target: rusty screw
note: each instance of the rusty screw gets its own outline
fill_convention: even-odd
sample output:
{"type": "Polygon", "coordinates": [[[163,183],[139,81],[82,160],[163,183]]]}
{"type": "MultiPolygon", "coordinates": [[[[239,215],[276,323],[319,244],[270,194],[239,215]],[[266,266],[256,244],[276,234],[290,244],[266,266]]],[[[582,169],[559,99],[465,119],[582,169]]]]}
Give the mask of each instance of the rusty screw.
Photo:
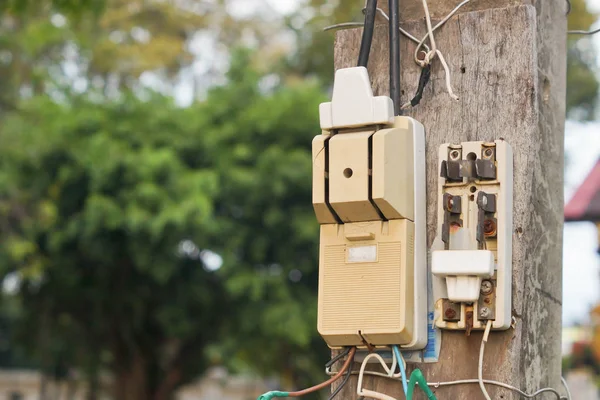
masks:
{"type": "Polygon", "coordinates": [[[448,211],[451,211],[453,208],[454,204],[454,200],[453,196],[449,195],[448,198],[447,203],[447,207],[448,211]]]}
{"type": "Polygon", "coordinates": [[[447,308],[449,309],[446,309],[445,314],[446,319],[447,319],[451,320],[456,318],[456,314],[457,315],[455,310],[451,308],[447,308]]]}
{"type": "Polygon", "coordinates": [[[455,221],[454,221],[450,223],[450,232],[452,233],[456,233],[462,226],[459,222],[455,221]]]}
{"type": "Polygon", "coordinates": [[[481,285],[481,293],[485,295],[488,295],[492,293],[493,289],[493,283],[487,280],[485,281],[483,281],[481,285]]]}
{"type": "Polygon", "coordinates": [[[450,154],[451,159],[453,160],[457,160],[459,158],[460,154],[458,150],[453,150],[450,154]]]}
{"type": "Polygon", "coordinates": [[[487,298],[484,298],[484,302],[485,304],[489,304],[491,303],[491,299],[489,297],[485,297],[487,298]]]}
{"type": "Polygon", "coordinates": [[[480,314],[481,318],[488,318],[490,316],[490,312],[489,308],[485,307],[484,307],[480,310],[480,314]]]}
{"type": "Polygon", "coordinates": [[[490,148],[489,148],[485,150],[484,155],[485,157],[490,158],[493,156],[493,150],[490,148]]]}
{"type": "Polygon", "coordinates": [[[494,236],[496,233],[496,229],[497,229],[495,221],[489,219],[484,221],[484,234],[487,236],[494,236]]]}

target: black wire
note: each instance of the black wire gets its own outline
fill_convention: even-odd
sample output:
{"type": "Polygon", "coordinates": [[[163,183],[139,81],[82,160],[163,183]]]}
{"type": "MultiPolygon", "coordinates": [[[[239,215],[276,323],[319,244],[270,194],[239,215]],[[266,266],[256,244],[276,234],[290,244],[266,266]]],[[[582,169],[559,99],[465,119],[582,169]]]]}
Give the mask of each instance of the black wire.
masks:
{"type": "Polygon", "coordinates": [[[341,359],[349,354],[351,347],[349,347],[344,350],[344,351],[340,353],[329,361],[329,362],[326,363],[326,368],[330,368],[332,366],[341,359]]]}
{"type": "Polygon", "coordinates": [[[389,73],[390,71],[390,96],[394,104],[395,115],[400,115],[400,61],[400,32],[399,9],[399,0],[389,0],[389,9],[390,15],[389,28],[390,64],[389,73]]]}
{"type": "Polygon", "coordinates": [[[572,5],[570,0],[566,0],[567,4],[567,10],[566,14],[567,16],[570,15],[570,14],[572,10],[572,5]]]}
{"type": "Polygon", "coordinates": [[[368,0],[367,5],[365,9],[365,20],[359,56],[358,65],[360,67],[367,67],[371,50],[374,32],[376,15],[377,11],[377,0],[368,0]]]}
{"type": "MultiPolygon", "coordinates": [[[[343,389],[347,384],[349,380],[352,373],[352,362],[345,375],[344,379],[341,383],[336,389],[330,396],[327,400],[333,400],[343,389]]],[[[354,357],[353,355],[353,360],[351,361],[354,361],[354,357]]]]}
{"type": "Polygon", "coordinates": [[[431,64],[427,64],[422,70],[419,80],[418,88],[416,93],[414,97],[410,103],[413,108],[420,103],[423,96],[424,89],[429,82],[431,77],[431,64]]]}

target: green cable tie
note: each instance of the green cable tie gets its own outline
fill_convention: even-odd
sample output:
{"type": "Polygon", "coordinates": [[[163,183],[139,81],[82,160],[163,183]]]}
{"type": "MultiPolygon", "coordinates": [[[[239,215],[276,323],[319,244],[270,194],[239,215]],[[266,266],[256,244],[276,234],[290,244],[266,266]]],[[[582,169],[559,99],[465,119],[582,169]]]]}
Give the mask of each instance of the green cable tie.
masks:
{"type": "Polygon", "coordinates": [[[438,400],[434,394],[429,387],[425,378],[421,371],[419,369],[415,369],[412,373],[410,379],[407,395],[407,400],[412,400],[414,393],[415,386],[418,384],[420,388],[424,391],[427,396],[428,400],[438,400]]]}
{"type": "Polygon", "coordinates": [[[261,395],[256,399],[259,400],[270,400],[277,397],[289,397],[289,392],[272,391],[261,395]]]}

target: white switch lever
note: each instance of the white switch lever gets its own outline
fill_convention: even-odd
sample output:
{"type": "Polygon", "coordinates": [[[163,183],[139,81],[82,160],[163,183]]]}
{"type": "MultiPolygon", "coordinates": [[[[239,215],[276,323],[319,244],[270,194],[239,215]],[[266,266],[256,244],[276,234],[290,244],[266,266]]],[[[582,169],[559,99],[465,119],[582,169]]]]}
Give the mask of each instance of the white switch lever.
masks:
{"type": "Polygon", "coordinates": [[[434,251],[432,255],[432,270],[433,274],[446,280],[449,301],[471,303],[478,301],[482,280],[493,276],[495,267],[494,262],[494,256],[491,251],[481,250],[457,250],[453,251],[434,251]]]}

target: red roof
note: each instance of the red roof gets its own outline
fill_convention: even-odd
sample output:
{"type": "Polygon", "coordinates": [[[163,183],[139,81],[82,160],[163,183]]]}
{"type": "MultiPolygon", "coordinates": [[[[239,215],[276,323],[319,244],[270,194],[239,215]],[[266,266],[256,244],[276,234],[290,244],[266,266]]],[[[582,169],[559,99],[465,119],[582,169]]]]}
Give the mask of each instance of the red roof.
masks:
{"type": "Polygon", "coordinates": [[[589,221],[596,222],[600,221],[600,160],[599,160],[583,183],[569,202],[565,208],[565,221],[589,221]]]}

